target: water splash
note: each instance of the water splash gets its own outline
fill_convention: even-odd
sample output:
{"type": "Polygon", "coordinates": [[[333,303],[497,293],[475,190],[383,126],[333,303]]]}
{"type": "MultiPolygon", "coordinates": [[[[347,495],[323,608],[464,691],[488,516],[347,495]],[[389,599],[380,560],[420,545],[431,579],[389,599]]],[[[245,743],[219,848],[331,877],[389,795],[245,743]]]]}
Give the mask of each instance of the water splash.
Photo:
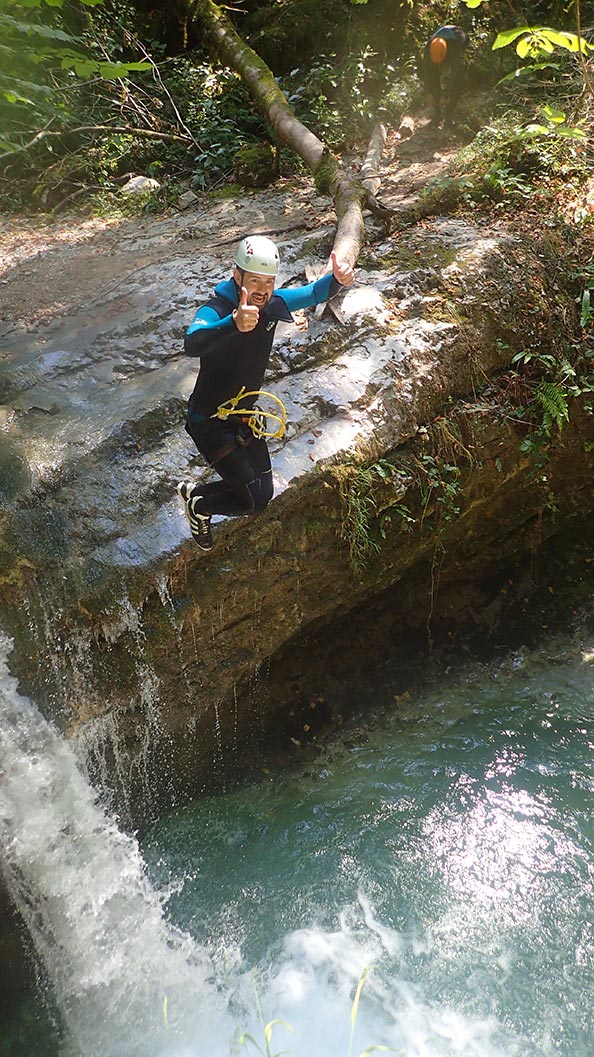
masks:
{"type": "Polygon", "coordinates": [[[472,1016],[429,993],[420,981],[412,980],[404,970],[405,955],[412,938],[379,921],[367,896],[360,892],[358,906],[344,907],[333,930],[315,923],[287,934],[270,958],[270,951],[253,972],[236,972],[235,981],[237,1007],[242,1009],[250,1034],[263,1045],[264,1022],[274,1022],[272,1050],[304,1057],[344,1057],[349,1051],[349,1037],[352,1029],[352,1056],[383,1049],[402,1057],[519,1057],[534,1056],[537,1051],[511,1040],[495,1016],[472,1016]],[[353,1001],[358,985],[362,984],[361,1001],[355,1009],[353,1001]],[[255,1005],[261,1008],[262,1019],[259,1024],[254,1012],[255,1005]]]}
{"type": "Polygon", "coordinates": [[[37,953],[45,967],[67,1031],[64,1053],[71,1057],[146,1057],[148,1039],[152,1055],[211,1057],[219,1053],[211,1034],[229,1037],[233,1029],[220,1031],[227,1015],[212,980],[212,966],[204,950],[186,934],[170,926],[165,919],[161,898],[149,882],[136,840],[122,833],[98,804],[94,792],[83,777],[72,750],[29,700],[20,696],[7,664],[10,642],[0,634],[0,866],[6,886],[30,932],[37,953]]]}

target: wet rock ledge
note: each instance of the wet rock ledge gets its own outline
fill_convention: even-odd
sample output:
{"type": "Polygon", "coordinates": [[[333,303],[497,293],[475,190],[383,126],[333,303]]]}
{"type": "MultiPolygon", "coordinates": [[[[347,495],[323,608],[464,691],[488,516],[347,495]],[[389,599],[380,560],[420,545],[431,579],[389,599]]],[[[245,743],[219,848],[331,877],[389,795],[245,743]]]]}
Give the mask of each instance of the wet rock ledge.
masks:
{"type": "MultiPolygon", "coordinates": [[[[194,305],[224,273],[227,246],[215,254],[187,241],[156,269],[146,268],[92,305],[29,336],[13,331],[0,366],[1,429],[0,626],[13,637],[12,667],[22,687],[72,740],[94,780],[101,783],[122,817],[137,820],[256,765],[268,736],[284,738],[288,749],[337,718],[331,701],[389,659],[405,673],[415,651],[471,622],[488,631],[500,626],[515,595],[531,590],[546,541],[582,528],[594,510],[594,434],[589,353],[578,319],[578,262],[589,251],[571,230],[528,225],[529,239],[517,224],[440,217],[384,240],[372,227],[357,279],[334,312],[300,314],[297,327],[283,333],[274,353],[269,388],[287,404],[290,426],[284,439],[272,444],[277,494],[263,516],[216,523],[216,548],[207,556],[195,549],[173,487],[178,479],[208,475],[181,428],[196,366],[179,355],[181,333],[194,305]]],[[[302,278],[331,248],[331,227],[301,238],[279,236],[286,281],[302,278]]]]}

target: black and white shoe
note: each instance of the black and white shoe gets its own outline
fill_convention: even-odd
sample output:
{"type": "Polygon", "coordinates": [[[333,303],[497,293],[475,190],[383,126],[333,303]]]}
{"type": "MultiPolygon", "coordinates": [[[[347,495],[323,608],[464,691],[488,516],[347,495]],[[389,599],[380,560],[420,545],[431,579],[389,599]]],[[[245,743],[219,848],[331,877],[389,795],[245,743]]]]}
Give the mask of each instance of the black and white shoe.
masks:
{"type": "Polygon", "coordinates": [[[180,482],[177,486],[177,490],[184,503],[185,513],[189,523],[193,539],[204,552],[212,549],[213,545],[211,526],[211,515],[201,514],[194,509],[202,497],[198,495],[192,495],[195,485],[191,482],[180,482]]]}

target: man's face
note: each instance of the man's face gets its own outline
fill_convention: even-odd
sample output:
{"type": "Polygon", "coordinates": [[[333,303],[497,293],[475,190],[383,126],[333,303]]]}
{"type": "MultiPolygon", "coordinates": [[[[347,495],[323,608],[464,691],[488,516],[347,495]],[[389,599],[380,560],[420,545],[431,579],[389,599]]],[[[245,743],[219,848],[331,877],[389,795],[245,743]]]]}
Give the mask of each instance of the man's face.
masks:
{"type": "Polygon", "coordinates": [[[260,310],[268,303],[274,291],[275,281],[275,276],[260,275],[246,271],[242,273],[236,266],[234,269],[234,278],[238,285],[245,288],[248,294],[248,304],[257,306],[260,310]]]}

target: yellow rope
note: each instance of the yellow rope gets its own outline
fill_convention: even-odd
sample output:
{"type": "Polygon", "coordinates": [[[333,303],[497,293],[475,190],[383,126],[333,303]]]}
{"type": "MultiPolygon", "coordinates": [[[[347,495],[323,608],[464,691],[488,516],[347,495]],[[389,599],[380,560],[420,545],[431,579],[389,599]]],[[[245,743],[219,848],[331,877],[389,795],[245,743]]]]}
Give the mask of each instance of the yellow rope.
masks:
{"type": "Polygon", "coordinates": [[[217,417],[225,422],[230,415],[240,415],[246,420],[247,424],[256,438],[268,437],[273,438],[280,438],[285,433],[287,413],[286,408],[282,401],[274,394],[262,390],[247,392],[243,386],[239,393],[234,397],[222,403],[211,417],[217,417]],[[280,413],[265,411],[259,408],[249,409],[236,407],[240,400],[251,396],[260,397],[266,397],[276,402],[280,413]],[[279,424],[274,431],[268,431],[266,427],[268,418],[279,424]]]}

